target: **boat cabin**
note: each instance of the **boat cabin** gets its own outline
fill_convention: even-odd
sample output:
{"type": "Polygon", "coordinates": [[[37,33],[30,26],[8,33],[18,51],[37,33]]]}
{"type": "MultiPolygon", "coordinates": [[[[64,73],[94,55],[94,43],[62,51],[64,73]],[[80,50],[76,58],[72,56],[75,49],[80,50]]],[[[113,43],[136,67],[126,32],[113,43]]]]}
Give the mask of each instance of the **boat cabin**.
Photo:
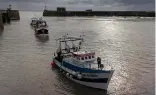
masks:
{"type": "Polygon", "coordinates": [[[74,52],[72,53],[74,58],[79,61],[84,62],[91,62],[95,61],[95,52],[79,51],[78,52],[74,52]]]}
{"type": "Polygon", "coordinates": [[[36,25],[37,23],[37,27],[46,27],[47,26],[46,21],[37,21],[36,25]]]}
{"type": "Polygon", "coordinates": [[[37,21],[37,18],[32,18],[31,21],[31,25],[36,25],[37,21]]]}

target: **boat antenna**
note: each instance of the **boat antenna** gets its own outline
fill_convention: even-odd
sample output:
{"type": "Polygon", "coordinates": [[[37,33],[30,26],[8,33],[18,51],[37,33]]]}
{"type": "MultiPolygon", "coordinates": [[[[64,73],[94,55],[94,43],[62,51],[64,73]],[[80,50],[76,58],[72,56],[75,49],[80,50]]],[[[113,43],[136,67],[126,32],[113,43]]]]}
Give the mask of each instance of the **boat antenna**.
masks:
{"type": "Polygon", "coordinates": [[[81,49],[81,46],[84,40],[83,37],[82,39],[79,43],[79,49],[81,49]]]}
{"type": "Polygon", "coordinates": [[[65,49],[69,54],[70,50],[70,47],[66,42],[65,40],[65,49]]]}
{"type": "Polygon", "coordinates": [[[59,41],[59,45],[57,49],[57,53],[62,52],[61,47],[61,43],[59,41]]]}
{"type": "Polygon", "coordinates": [[[73,42],[72,40],[72,47],[73,51],[77,51],[77,48],[73,42]]]}

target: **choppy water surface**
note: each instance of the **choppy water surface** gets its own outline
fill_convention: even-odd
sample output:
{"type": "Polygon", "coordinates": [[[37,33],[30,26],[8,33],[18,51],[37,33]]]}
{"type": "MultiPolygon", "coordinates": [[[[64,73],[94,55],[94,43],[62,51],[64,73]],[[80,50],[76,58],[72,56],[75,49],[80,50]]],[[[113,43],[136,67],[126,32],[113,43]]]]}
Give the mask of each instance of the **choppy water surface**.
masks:
{"type": "Polygon", "coordinates": [[[41,12],[20,12],[21,17],[21,21],[14,21],[9,25],[5,25],[5,28],[3,32],[0,32],[0,95],[108,95],[146,95],[154,95],[154,63],[155,65],[154,56],[154,18],[139,18],[131,17],[133,18],[111,17],[43,17],[47,22],[49,26],[50,32],[49,36],[43,37],[35,37],[34,32],[29,25],[30,19],[34,16],[38,16],[42,15],[41,12]],[[108,91],[105,91],[94,89],[77,84],[69,80],[61,74],[56,70],[52,70],[49,64],[52,59],[53,53],[55,51],[56,47],[55,39],[67,33],[73,36],[80,35],[82,31],[84,32],[86,41],[84,45],[95,51],[97,55],[103,58],[103,61],[108,59],[109,64],[111,64],[115,70],[115,71],[109,86],[108,91]]]}

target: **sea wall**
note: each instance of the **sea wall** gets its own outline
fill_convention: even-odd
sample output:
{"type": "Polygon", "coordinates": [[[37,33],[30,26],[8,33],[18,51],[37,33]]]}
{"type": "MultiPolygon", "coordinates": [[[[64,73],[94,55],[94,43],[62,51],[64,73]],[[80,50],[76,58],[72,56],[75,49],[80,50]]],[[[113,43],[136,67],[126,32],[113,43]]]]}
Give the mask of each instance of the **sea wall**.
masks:
{"type": "Polygon", "coordinates": [[[153,11],[58,11],[44,10],[43,12],[43,16],[135,16],[150,17],[155,17],[155,12],[153,11]]]}
{"type": "Polygon", "coordinates": [[[2,22],[5,23],[10,23],[11,19],[10,18],[9,13],[2,13],[2,22]]]}
{"type": "Polygon", "coordinates": [[[20,15],[18,10],[0,10],[0,31],[4,29],[4,23],[10,23],[11,20],[20,20],[20,15]]]}
{"type": "Polygon", "coordinates": [[[0,12],[0,31],[4,29],[4,26],[2,20],[2,14],[0,12]]]}
{"type": "Polygon", "coordinates": [[[0,10],[0,14],[1,12],[2,14],[7,15],[8,13],[8,15],[11,21],[12,20],[20,20],[20,15],[18,10],[0,10]]]}
{"type": "Polygon", "coordinates": [[[11,10],[9,14],[10,15],[10,19],[13,20],[20,20],[20,15],[18,10],[11,10]]]}

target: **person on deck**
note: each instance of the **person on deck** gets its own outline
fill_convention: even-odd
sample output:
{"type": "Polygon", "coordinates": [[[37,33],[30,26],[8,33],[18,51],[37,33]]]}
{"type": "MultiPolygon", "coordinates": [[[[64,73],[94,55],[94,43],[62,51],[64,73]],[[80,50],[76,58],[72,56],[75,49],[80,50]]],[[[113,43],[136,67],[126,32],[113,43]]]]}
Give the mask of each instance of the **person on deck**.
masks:
{"type": "Polygon", "coordinates": [[[99,57],[97,58],[98,68],[100,68],[101,62],[101,58],[99,57]]]}

